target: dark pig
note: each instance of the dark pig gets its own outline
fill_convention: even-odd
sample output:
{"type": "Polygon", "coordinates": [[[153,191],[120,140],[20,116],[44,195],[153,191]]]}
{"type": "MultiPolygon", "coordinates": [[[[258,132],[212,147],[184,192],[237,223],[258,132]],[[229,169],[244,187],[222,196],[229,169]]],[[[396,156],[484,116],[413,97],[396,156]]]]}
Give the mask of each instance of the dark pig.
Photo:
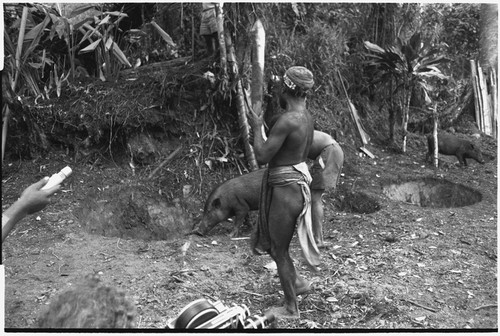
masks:
{"type": "MultiPolygon", "coordinates": [[[[455,155],[461,165],[467,166],[466,158],[471,158],[482,164],[485,163],[481,152],[478,147],[469,141],[459,138],[451,134],[445,133],[438,133],[438,153],[446,155],[455,155]]],[[[432,158],[434,154],[434,140],[432,134],[427,137],[428,143],[428,150],[427,159],[432,158]]]]}
{"type": "Polygon", "coordinates": [[[234,216],[235,217],[234,226],[231,236],[234,237],[239,235],[239,230],[243,223],[249,211],[258,210],[259,206],[260,192],[261,185],[265,169],[261,169],[229,180],[216,187],[210,194],[205,203],[203,215],[199,224],[193,229],[192,233],[202,235],[204,235],[211,230],[214,226],[223,221],[234,216]]]}

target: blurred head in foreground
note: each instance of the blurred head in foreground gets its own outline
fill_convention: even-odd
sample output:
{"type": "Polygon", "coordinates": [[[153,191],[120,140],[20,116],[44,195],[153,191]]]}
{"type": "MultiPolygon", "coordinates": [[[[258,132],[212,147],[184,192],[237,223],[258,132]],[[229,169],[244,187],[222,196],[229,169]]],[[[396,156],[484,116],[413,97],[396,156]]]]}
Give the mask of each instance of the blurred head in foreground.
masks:
{"type": "Polygon", "coordinates": [[[93,274],[86,276],[82,282],[73,288],[67,290],[55,297],[51,303],[38,319],[38,327],[43,328],[135,328],[135,305],[127,299],[125,292],[102,284],[98,276],[93,274]]]}

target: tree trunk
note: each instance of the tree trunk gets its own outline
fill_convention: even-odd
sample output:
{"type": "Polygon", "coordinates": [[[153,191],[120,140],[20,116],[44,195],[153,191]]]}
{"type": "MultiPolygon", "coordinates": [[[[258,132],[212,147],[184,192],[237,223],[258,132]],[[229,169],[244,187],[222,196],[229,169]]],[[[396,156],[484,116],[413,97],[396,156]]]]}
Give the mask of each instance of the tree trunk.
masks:
{"type": "Polygon", "coordinates": [[[482,68],[485,72],[487,75],[491,69],[497,69],[498,61],[498,5],[493,3],[486,3],[480,5],[480,40],[479,61],[482,68]]]}
{"type": "MultiPolygon", "coordinates": [[[[476,98],[482,102],[482,109],[479,111],[482,127],[480,127],[481,131],[496,138],[497,116],[498,112],[497,93],[497,77],[496,70],[498,66],[498,4],[481,4],[480,11],[480,37],[479,64],[477,74],[479,82],[480,91],[476,98]]],[[[476,115],[479,113],[476,110],[476,115]]]]}
{"type": "Polygon", "coordinates": [[[226,34],[226,38],[228,50],[229,69],[231,74],[232,80],[237,82],[236,89],[236,100],[238,115],[238,120],[241,131],[241,134],[244,145],[245,153],[249,166],[252,171],[258,169],[258,165],[254,153],[253,148],[250,144],[250,128],[247,117],[247,110],[244,97],[244,92],[241,81],[239,77],[237,60],[235,54],[234,46],[232,42],[230,34],[226,34]]]}
{"type": "Polygon", "coordinates": [[[437,169],[438,167],[439,162],[438,155],[438,122],[437,107],[437,103],[436,103],[434,108],[433,115],[433,136],[434,150],[432,154],[433,154],[434,164],[437,169]]]}
{"type": "Polygon", "coordinates": [[[392,143],[394,142],[395,124],[395,116],[396,112],[394,108],[392,107],[393,106],[389,107],[389,139],[390,143],[392,143]]]}
{"type": "Polygon", "coordinates": [[[1,113],[5,116],[3,117],[2,136],[2,162],[3,162],[5,151],[7,136],[8,128],[8,124],[10,113],[10,109],[6,102],[3,108],[3,110],[6,112],[1,113]]]}
{"type": "Polygon", "coordinates": [[[389,139],[390,143],[393,143],[394,141],[395,125],[396,115],[394,99],[393,90],[393,80],[391,79],[390,83],[389,106],[388,110],[389,114],[389,139]]]}
{"type": "Polygon", "coordinates": [[[405,99],[403,109],[403,144],[402,149],[403,153],[406,153],[407,147],[407,132],[409,117],[411,94],[412,91],[410,85],[405,85],[406,88],[405,93],[405,99]]]}
{"type": "Polygon", "coordinates": [[[217,4],[215,7],[217,20],[218,30],[219,49],[220,53],[220,63],[222,75],[223,80],[227,78],[227,58],[225,38],[224,27],[224,23],[223,8],[217,4]]]}

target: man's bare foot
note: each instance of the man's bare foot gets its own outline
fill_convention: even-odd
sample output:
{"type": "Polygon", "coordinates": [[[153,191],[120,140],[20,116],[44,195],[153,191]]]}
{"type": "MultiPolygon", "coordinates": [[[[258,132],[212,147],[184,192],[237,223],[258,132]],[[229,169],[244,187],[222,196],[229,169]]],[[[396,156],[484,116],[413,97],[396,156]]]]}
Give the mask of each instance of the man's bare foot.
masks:
{"type": "Polygon", "coordinates": [[[294,312],[293,313],[289,311],[284,307],[273,307],[268,311],[273,314],[276,319],[277,320],[281,318],[282,319],[296,319],[300,318],[300,314],[298,311],[294,312]]]}

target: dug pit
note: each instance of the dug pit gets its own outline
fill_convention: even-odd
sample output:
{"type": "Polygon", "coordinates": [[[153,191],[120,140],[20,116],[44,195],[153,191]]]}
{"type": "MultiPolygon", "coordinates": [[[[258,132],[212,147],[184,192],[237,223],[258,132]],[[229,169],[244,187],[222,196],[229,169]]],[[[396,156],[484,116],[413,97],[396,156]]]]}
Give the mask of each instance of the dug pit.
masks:
{"type": "Polygon", "coordinates": [[[167,204],[158,193],[150,192],[147,188],[140,186],[115,186],[103,190],[96,195],[92,195],[83,201],[81,206],[75,213],[82,228],[89,233],[110,237],[116,237],[128,239],[139,239],[147,241],[158,240],[170,240],[178,238],[186,234],[191,228],[188,217],[181,207],[167,204]]]}
{"type": "Polygon", "coordinates": [[[368,214],[373,213],[380,210],[380,204],[374,197],[370,196],[365,193],[356,191],[352,192],[352,191],[341,190],[335,198],[334,203],[336,207],[341,211],[348,212],[363,214],[368,214]]]}
{"type": "Polygon", "coordinates": [[[451,208],[468,206],[482,201],[482,194],[478,191],[466,186],[448,181],[443,179],[427,178],[422,179],[396,184],[390,184],[383,187],[384,194],[390,199],[395,201],[408,203],[422,207],[441,208],[451,208]]]}

